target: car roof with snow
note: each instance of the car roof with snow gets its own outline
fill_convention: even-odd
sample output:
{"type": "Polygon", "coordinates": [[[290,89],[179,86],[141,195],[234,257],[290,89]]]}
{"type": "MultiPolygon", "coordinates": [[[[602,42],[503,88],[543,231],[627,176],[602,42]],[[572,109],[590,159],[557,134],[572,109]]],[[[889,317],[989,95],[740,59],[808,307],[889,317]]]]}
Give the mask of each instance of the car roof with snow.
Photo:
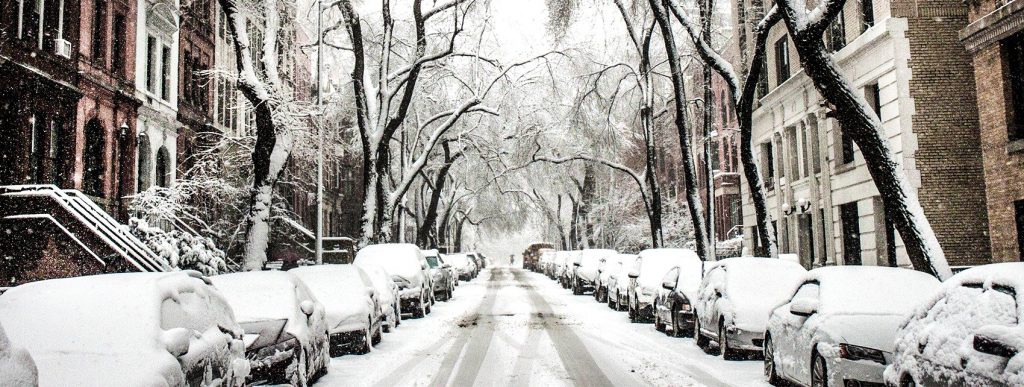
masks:
{"type": "Polygon", "coordinates": [[[602,258],[605,258],[617,254],[617,251],[610,249],[586,249],[581,251],[579,258],[582,266],[597,266],[602,258]]]}
{"type": "MultiPolygon", "coordinates": [[[[299,267],[287,271],[296,276],[317,294],[324,293],[335,293],[346,296],[359,295],[365,295],[365,287],[373,285],[372,280],[362,268],[351,264],[334,264],[330,265],[319,265],[299,267]]],[[[318,298],[321,302],[330,301],[318,298]]]]}
{"type": "Polygon", "coordinates": [[[806,281],[816,281],[820,287],[820,311],[827,313],[833,312],[873,314],[909,314],[920,304],[933,296],[940,286],[940,282],[930,275],[910,269],[874,266],[847,265],[816,268],[808,272],[806,281]]]}
{"type": "Polygon", "coordinates": [[[415,244],[401,243],[390,243],[388,244],[379,244],[366,246],[358,252],[354,260],[354,264],[359,265],[365,262],[371,262],[380,265],[391,275],[397,275],[407,279],[413,278],[419,273],[425,260],[419,248],[415,244]]]}
{"type": "Polygon", "coordinates": [[[248,271],[221,275],[210,277],[213,283],[228,300],[239,321],[257,321],[275,319],[293,319],[296,315],[298,301],[296,294],[299,280],[294,275],[281,271],[248,271]]]}
{"type": "Polygon", "coordinates": [[[678,248],[658,248],[644,250],[639,254],[640,266],[638,281],[644,282],[649,285],[659,283],[664,275],[674,267],[684,265],[683,271],[688,273],[695,271],[698,279],[702,273],[702,264],[699,258],[693,250],[678,248]]]}

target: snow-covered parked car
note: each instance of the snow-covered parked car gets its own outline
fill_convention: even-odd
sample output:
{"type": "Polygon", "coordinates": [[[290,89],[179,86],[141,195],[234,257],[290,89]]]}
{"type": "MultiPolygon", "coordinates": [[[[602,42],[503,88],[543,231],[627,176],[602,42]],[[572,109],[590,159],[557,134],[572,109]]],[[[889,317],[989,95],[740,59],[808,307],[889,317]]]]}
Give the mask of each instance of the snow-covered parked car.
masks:
{"type": "Polygon", "coordinates": [[[774,309],[770,315],[764,340],[764,373],[769,382],[777,385],[785,379],[799,384],[816,386],[881,385],[883,370],[892,360],[893,343],[898,326],[922,303],[933,297],[940,284],[935,278],[924,273],[908,269],[872,266],[833,266],[819,268],[809,271],[793,296],[784,304],[774,309]]]}
{"type": "Polygon", "coordinates": [[[660,288],[657,289],[657,295],[653,303],[655,329],[665,333],[669,327],[673,335],[681,337],[693,327],[694,317],[694,310],[692,303],[696,300],[705,264],[695,254],[680,254],[678,258],[674,258],[674,266],[665,273],[661,279],[660,288]]]}
{"type": "Polygon", "coordinates": [[[324,307],[298,277],[283,271],[258,271],[218,275],[210,278],[213,283],[226,298],[245,334],[245,353],[251,368],[249,384],[280,384],[303,385],[311,383],[327,372],[329,361],[329,336],[324,307]]]}
{"type": "Polygon", "coordinates": [[[553,278],[552,271],[552,265],[555,255],[555,250],[551,249],[544,249],[540,255],[539,260],[540,272],[549,277],[549,278],[553,278]]]}
{"type": "Polygon", "coordinates": [[[11,387],[34,387],[38,386],[38,374],[36,365],[30,354],[24,349],[15,345],[6,335],[2,326],[0,326],[0,381],[2,381],[4,386],[11,387]]]}
{"type": "Polygon", "coordinates": [[[446,255],[447,262],[451,265],[457,274],[458,280],[468,281],[474,278],[477,270],[474,262],[470,259],[468,255],[461,253],[454,254],[450,254],[446,255]]]}
{"type": "Polygon", "coordinates": [[[683,265],[697,257],[693,250],[676,248],[659,248],[657,249],[648,249],[641,252],[634,266],[628,275],[631,280],[627,290],[628,313],[631,321],[637,322],[646,321],[653,321],[655,313],[653,304],[660,291],[665,274],[673,268],[683,265]]]}
{"type": "Polygon", "coordinates": [[[370,263],[364,263],[356,266],[361,267],[368,275],[377,291],[378,303],[380,304],[383,315],[383,330],[385,333],[401,324],[401,314],[399,302],[400,294],[398,286],[387,272],[381,266],[370,263]]]}
{"type": "Polygon", "coordinates": [[[366,246],[357,253],[354,264],[359,265],[367,263],[377,264],[384,268],[398,285],[400,293],[400,308],[403,313],[410,313],[417,318],[421,318],[430,313],[433,302],[432,282],[429,273],[429,265],[419,248],[412,244],[380,244],[366,246]]]}
{"type": "Polygon", "coordinates": [[[313,295],[324,307],[330,339],[331,356],[340,356],[343,348],[359,354],[369,353],[374,345],[382,339],[383,314],[378,301],[377,290],[369,276],[358,266],[347,264],[339,265],[320,265],[300,267],[287,271],[299,278],[306,285],[313,295]]]}
{"type": "Polygon", "coordinates": [[[587,290],[596,290],[596,285],[599,273],[599,267],[603,258],[617,254],[616,250],[604,249],[586,249],[577,253],[574,258],[573,267],[573,280],[571,285],[574,295],[581,295],[587,290]]]}
{"type": "Polygon", "coordinates": [[[707,351],[713,338],[718,344],[718,349],[726,360],[737,359],[742,351],[755,351],[759,353],[763,350],[763,340],[768,318],[773,309],[789,300],[808,272],[796,262],[777,259],[744,257],[726,259],[716,262],[706,271],[694,304],[695,314],[695,336],[697,345],[707,351]]]}
{"type": "Polygon", "coordinates": [[[598,274],[595,286],[594,296],[596,301],[603,303],[608,302],[609,286],[608,286],[613,272],[621,268],[622,259],[624,255],[616,253],[602,258],[598,267],[598,274]]]}
{"type": "Polygon", "coordinates": [[[885,371],[886,384],[894,386],[1024,386],[1024,263],[1015,262],[986,265],[969,269],[956,275],[945,282],[941,291],[933,298],[920,306],[912,317],[908,319],[898,333],[895,343],[895,358],[885,371]]]}
{"type": "Polygon", "coordinates": [[[0,296],[0,319],[9,339],[24,347],[36,362],[40,386],[78,385],[101,386],[206,386],[211,385],[242,386],[249,372],[249,365],[245,358],[242,331],[228,303],[218,290],[208,284],[208,280],[192,270],[166,273],[141,273],[109,274],[41,281],[18,286],[0,296]]]}
{"type": "Polygon", "coordinates": [[[424,254],[429,266],[429,271],[433,285],[432,289],[434,297],[443,301],[447,301],[451,299],[454,289],[456,280],[453,276],[453,272],[451,266],[445,262],[445,257],[436,250],[425,250],[424,254]]]}
{"type": "Polygon", "coordinates": [[[637,254],[619,254],[618,256],[621,263],[617,268],[613,268],[609,280],[608,289],[609,287],[608,306],[616,311],[620,311],[628,308],[628,291],[631,281],[629,274],[636,266],[636,262],[639,257],[637,254]]]}
{"type": "Polygon", "coordinates": [[[564,259],[561,263],[561,276],[560,281],[564,289],[571,289],[575,280],[575,268],[574,266],[582,251],[575,250],[573,251],[568,251],[564,252],[564,259]]]}
{"type": "Polygon", "coordinates": [[[570,252],[566,251],[558,251],[555,256],[553,260],[553,264],[552,273],[555,280],[564,288],[568,288],[568,287],[564,280],[565,279],[566,263],[570,256],[570,252]]]}

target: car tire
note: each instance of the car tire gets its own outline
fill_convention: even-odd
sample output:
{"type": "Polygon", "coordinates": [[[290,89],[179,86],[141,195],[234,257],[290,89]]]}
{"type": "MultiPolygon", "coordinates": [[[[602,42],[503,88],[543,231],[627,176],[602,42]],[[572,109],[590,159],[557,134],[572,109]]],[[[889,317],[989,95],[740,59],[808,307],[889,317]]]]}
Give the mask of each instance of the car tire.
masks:
{"type": "Polygon", "coordinates": [[[782,385],[783,380],[778,373],[774,359],[774,349],[772,340],[770,336],[766,335],[764,342],[763,352],[764,356],[764,375],[769,384],[776,386],[782,385]]]}
{"type": "Polygon", "coordinates": [[[918,387],[919,385],[913,378],[912,376],[908,375],[904,375],[901,379],[899,385],[901,387],[918,387]]]}
{"type": "Polygon", "coordinates": [[[678,314],[678,309],[673,309],[670,313],[670,319],[669,323],[671,324],[672,332],[671,336],[679,338],[684,336],[683,331],[683,327],[679,323],[677,318],[678,314]]]}
{"type": "Polygon", "coordinates": [[[724,327],[724,323],[720,322],[719,327],[719,333],[718,337],[719,345],[719,351],[722,355],[724,360],[740,360],[740,355],[738,351],[734,349],[729,346],[729,340],[728,333],[724,327]]]}
{"type": "Polygon", "coordinates": [[[608,307],[614,310],[617,310],[617,306],[615,303],[613,298],[609,292],[606,302],[608,307]]]}
{"type": "Polygon", "coordinates": [[[397,327],[401,325],[402,316],[401,315],[400,301],[398,300],[397,299],[394,305],[394,327],[397,327]]]}
{"type": "Polygon", "coordinates": [[[710,340],[701,333],[700,324],[699,318],[694,318],[694,336],[696,344],[699,348],[705,352],[709,352],[710,346],[710,340]]]}
{"type": "Polygon", "coordinates": [[[637,317],[631,302],[627,302],[627,314],[629,318],[630,322],[636,323],[637,321],[637,317]]]}
{"type": "Polygon", "coordinates": [[[812,357],[811,372],[811,387],[828,387],[828,378],[827,367],[824,358],[819,354],[816,351],[812,357]]]}
{"type": "Polygon", "coordinates": [[[383,336],[383,324],[382,324],[375,330],[375,334],[373,336],[371,341],[374,346],[378,345],[382,340],[383,336]]]}
{"type": "Polygon", "coordinates": [[[412,313],[413,318],[422,318],[426,316],[427,310],[427,301],[421,297],[412,313]]]}
{"type": "Polygon", "coordinates": [[[372,325],[368,326],[366,330],[362,332],[362,342],[356,347],[355,352],[357,354],[368,354],[372,349],[372,325]]]}
{"type": "Polygon", "coordinates": [[[583,293],[582,288],[580,285],[579,280],[574,280],[573,283],[573,287],[572,289],[573,295],[582,295],[583,293]]]}
{"type": "Polygon", "coordinates": [[[659,313],[657,311],[657,304],[655,303],[653,307],[654,313],[654,323],[656,331],[660,332],[665,333],[667,334],[666,329],[666,325],[661,321],[659,313]]]}
{"type": "Polygon", "coordinates": [[[293,357],[292,363],[286,369],[286,378],[292,386],[304,387],[308,385],[307,374],[307,360],[303,350],[300,346],[297,352],[293,357]]]}

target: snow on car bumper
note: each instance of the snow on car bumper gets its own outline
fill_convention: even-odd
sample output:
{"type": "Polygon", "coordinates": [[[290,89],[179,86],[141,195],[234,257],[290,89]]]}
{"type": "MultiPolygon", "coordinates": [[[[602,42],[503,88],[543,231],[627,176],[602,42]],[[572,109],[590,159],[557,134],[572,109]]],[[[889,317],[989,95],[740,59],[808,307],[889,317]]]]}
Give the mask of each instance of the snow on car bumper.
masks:
{"type": "Polygon", "coordinates": [[[828,362],[831,366],[829,370],[829,386],[884,386],[883,377],[883,373],[886,366],[877,362],[866,360],[853,360],[838,358],[828,362]]]}
{"type": "Polygon", "coordinates": [[[407,301],[418,301],[421,296],[421,287],[415,287],[413,288],[409,288],[400,290],[400,297],[403,303],[407,301]]]}
{"type": "Polygon", "coordinates": [[[730,326],[727,336],[730,348],[753,351],[763,351],[763,342],[764,332],[754,332],[741,330],[730,326]]]}

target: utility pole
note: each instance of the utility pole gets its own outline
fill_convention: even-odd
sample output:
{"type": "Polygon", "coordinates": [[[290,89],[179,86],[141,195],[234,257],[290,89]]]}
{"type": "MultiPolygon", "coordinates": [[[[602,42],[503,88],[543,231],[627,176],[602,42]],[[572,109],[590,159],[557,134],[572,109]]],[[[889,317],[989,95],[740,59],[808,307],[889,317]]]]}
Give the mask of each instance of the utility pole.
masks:
{"type": "MultiPolygon", "coordinates": [[[[706,179],[706,193],[707,197],[706,220],[708,240],[708,257],[712,260],[717,260],[716,243],[717,239],[716,234],[715,212],[716,202],[714,194],[714,174],[711,157],[712,137],[713,97],[711,85],[712,81],[712,69],[706,63],[703,68],[704,99],[703,120],[703,151],[706,179]]],[[[713,14],[714,0],[704,0],[702,27],[702,37],[709,45],[711,41],[711,23],[713,14]]]]}
{"type": "Polygon", "coordinates": [[[316,203],[317,207],[315,245],[315,258],[318,265],[323,264],[323,245],[324,229],[323,213],[324,191],[323,185],[324,183],[324,144],[322,100],[322,46],[323,42],[322,19],[323,13],[322,6],[322,2],[317,0],[317,43],[316,74],[316,101],[317,117],[316,115],[318,141],[317,162],[317,186],[316,203]]]}

